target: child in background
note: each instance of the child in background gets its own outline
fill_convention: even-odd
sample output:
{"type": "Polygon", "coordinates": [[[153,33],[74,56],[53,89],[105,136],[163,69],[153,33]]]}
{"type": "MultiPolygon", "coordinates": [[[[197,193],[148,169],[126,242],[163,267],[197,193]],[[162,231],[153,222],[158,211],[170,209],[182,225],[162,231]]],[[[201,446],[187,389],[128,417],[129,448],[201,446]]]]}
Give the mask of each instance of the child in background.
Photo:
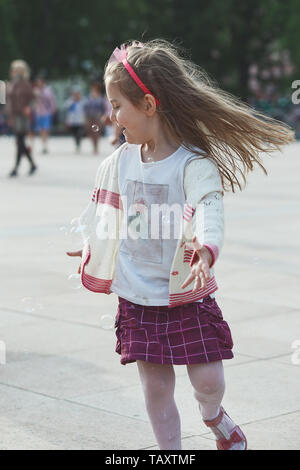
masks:
{"type": "Polygon", "coordinates": [[[106,113],[106,105],[104,96],[102,95],[101,86],[99,82],[94,82],[91,86],[90,94],[86,101],[84,109],[85,109],[86,121],[86,131],[87,135],[91,138],[93,145],[94,155],[98,155],[98,145],[100,136],[103,136],[104,132],[104,124],[103,119],[106,113]]]}
{"type": "Polygon", "coordinates": [[[49,134],[51,130],[53,116],[56,110],[56,100],[51,86],[47,85],[44,77],[41,75],[36,78],[34,90],[35,100],[34,110],[35,114],[35,129],[39,132],[42,142],[42,153],[47,155],[48,151],[48,142],[49,134]]]}
{"type": "Polygon", "coordinates": [[[76,147],[76,152],[79,153],[80,149],[81,141],[84,133],[85,119],[85,109],[86,100],[82,96],[81,92],[80,87],[74,86],[72,90],[72,94],[70,98],[64,103],[64,109],[66,109],[66,126],[70,131],[74,138],[76,147]]]}
{"type": "Polygon", "coordinates": [[[215,297],[218,286],[213,272],[223,243],[223,196],[225,191],[234,191],[246,181],[245,175],[257,165],[263,169],[260,153],[273,151],[293,141],[293,133],[288,126],[256,112],[231,95],[217,88],[197,66],[181,57],[170,43],[158,39],[145,44],[135,43],[115,50],[105,70],[105,81],[108,98],[112,104],[111,121],[123,130],[126,142],[100,164],[92,198],[80,221],[86,229],[84,250],[67,254],[71,256],[82,256],[80,271],[83,285],[93,292],[114,293],[119,296],[119,306],[115,324],[117,339],[116,352],[121,355],[121,364],[137,363],[147,410],[159,449],[181,449],[181,432],[180,417],[174,398],[175,380],[174,365],[185,365],[204,422],[215,435],[217,448],[221,450],[247,450],[247,440],[244,433],[223,408],[222,403],[225,387],[223,361],[233,358],[233,343],[229,325],[224,319],[215,297]],[[155,205],[166,209],[156,218],[155,205]],[[163,229],[166,225],[170,230],[166,236],[163,229]],[[176,207],[172,217],[168,209],[176,207]]]}

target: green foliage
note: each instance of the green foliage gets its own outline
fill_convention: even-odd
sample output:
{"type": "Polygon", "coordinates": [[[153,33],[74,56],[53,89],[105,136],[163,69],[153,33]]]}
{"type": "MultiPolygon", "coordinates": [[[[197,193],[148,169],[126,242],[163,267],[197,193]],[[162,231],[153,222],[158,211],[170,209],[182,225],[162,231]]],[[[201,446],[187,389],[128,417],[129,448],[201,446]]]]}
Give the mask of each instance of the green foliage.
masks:
{"type": "Polygon", "coordinates": [[[1,42],[1,50],[0,73],[0,79],[3,80],[7,77],[7,67],[12,58],[14,58],[18,53],[17,43],[12,26],[14,21],[15,10],[13,3],[6,0],[0,0],[0,20],[1,42]]]}
{"type": "MultiPolygon", "coordinates": [[[[100,72],[114,47],[129,39],[147,40],[159,37],[173,41],[187,49],[192,59],[200,65],[224,87],[243,97],[247,95],[248,66],[254,61],[259,64],[264,64],[271,50],[284,47],[288,49],[295,64],[300,64],[300,50],[298,46],[300,33],[299,22],[300,4],[299,0],[225,0],[147,0],[0,0],[1,56],[0,71],[1,77],[6,78],[11,60],[21,58],[27,60],[34,74],[42,70],[47,71],[49,78],[61,78],[76,74],[89,75],[94,71],[100,72]]],[[[295,70],[295,74],[300,72],[298,65],[295,70]]]]}

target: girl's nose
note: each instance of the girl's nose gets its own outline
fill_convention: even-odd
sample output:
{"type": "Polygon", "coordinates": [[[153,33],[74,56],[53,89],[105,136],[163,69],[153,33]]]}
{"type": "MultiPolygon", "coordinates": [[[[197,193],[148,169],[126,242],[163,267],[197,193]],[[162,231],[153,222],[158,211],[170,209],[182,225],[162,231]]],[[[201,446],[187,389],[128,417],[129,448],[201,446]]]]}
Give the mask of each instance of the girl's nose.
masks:
{"type": "Polygon", "coordinates": [[[111,110],[110,115],[110,119],[113,123],[114,122],[116,121],[115,114],[113,110],[111,110]]]}

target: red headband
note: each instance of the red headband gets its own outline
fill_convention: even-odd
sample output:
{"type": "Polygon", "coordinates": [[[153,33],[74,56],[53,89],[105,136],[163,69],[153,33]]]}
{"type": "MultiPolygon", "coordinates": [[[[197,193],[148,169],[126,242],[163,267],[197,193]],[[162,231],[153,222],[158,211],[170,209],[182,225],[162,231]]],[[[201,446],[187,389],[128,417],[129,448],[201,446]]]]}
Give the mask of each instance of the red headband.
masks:
{"type": "MultiPolygon", "coordinates": [[[[113,62],[122,62],[124,66],[135,82],[144,93],[153,96],[156,102],[157,106],[160,104],[158,100],[148,89],[137,75],[127,60],[127,53],[128,49],[130,46],[125,46],[123,43],[119,49],[117,46],[113,52],[108,62],[110,63],[113,62]]],[[[135,47],[143,47],[142,43],[133,42],[131,46],[135,47]]]]}

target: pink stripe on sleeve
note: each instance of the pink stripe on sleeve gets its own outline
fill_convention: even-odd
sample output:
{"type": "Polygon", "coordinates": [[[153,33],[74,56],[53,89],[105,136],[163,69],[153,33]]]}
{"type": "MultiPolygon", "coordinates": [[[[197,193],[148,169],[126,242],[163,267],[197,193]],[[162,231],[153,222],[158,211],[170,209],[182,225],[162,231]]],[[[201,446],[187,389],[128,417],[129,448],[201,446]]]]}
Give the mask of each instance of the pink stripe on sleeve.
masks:
{"type": "MultiPolygon", "coordinates": [[[[217,246],[213,244],[203,244],[203,246],[207,248],[211,254],[212,256],[212,262],[210,266],[210,268],[214,265],[217,259],[219,254],[219,250],[217,246]]],[[[190,266],[191,266],[196,262],[198,261],[199,257],[197,251],[198,250],[194,250],[193,254],[190,260],[190,266]]]]}
{"type": "Polygon", "coordinates": [[[203,246],[207,248],[210,252],[212,256],[213,260],[212,263],[210,267],[212,267],[215,263],[217,259],[219,254],[219,250],[217,246],[213,244],[204,244],[203,246]]]}

